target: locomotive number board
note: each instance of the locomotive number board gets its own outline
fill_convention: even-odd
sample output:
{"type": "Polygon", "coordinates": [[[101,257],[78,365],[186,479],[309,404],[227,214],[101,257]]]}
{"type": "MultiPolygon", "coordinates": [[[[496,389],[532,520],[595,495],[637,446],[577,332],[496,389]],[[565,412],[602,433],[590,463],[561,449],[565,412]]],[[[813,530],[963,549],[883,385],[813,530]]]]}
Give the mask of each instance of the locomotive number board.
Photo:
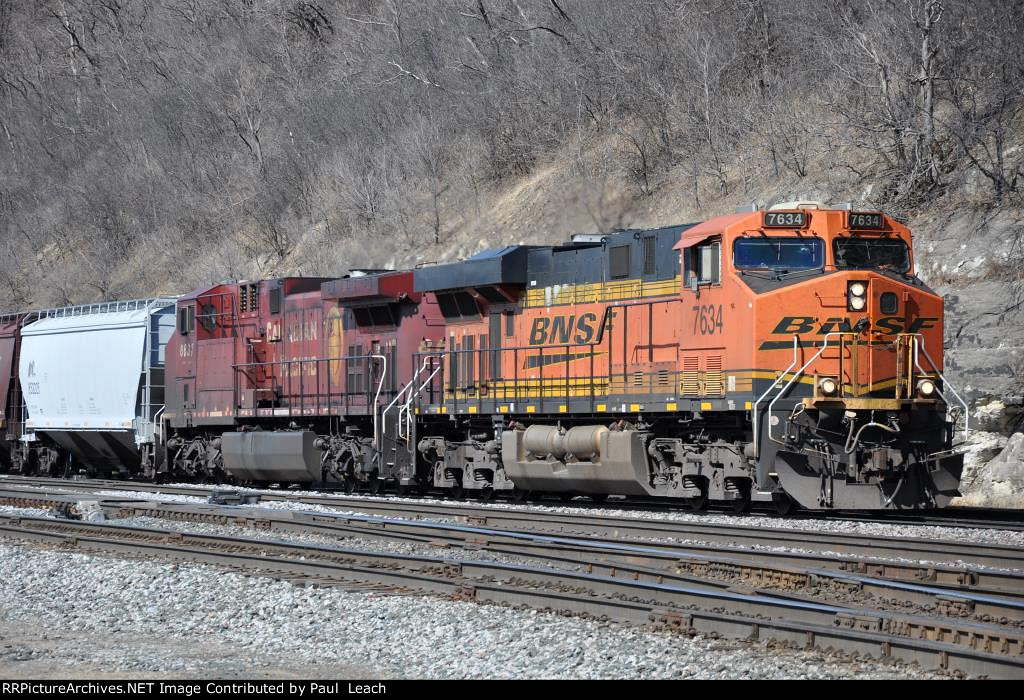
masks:
{"type": "Polygon", "coordinates": [[[807,217],[806,212],[800,211],[769,211],[764,213],[763,222],[763,228],[785,228],[789,229],[800,228],[804,228],[807,223],[807,217]]]}
{"type": "Polygon", "coordinates": [[[847,213],[847,228],[851,230],[880,230],[885,228],[883,214],[876,212],[851,212],[847,213]]]}

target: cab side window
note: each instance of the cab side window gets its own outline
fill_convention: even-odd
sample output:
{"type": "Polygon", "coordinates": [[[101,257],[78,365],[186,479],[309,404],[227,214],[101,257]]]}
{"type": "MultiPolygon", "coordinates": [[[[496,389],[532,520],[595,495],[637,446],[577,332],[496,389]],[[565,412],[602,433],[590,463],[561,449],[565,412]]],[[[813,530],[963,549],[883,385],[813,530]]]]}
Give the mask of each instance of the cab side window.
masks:
{"type": "Polygon", "coordinates": [[[704,242],[685,250],[685,259],[684,282],[689,285],[691,277],[696,276],[698,284],[719,284],[721,280],[721,242],[716,240],[704,242]]]}
{"type": "Polygon", "coordinates": [[[195,314],[193,306],[186,306],[178,308],[178,327],[180,336],[187,336],[194,330],[195,324],[195,314]]]}

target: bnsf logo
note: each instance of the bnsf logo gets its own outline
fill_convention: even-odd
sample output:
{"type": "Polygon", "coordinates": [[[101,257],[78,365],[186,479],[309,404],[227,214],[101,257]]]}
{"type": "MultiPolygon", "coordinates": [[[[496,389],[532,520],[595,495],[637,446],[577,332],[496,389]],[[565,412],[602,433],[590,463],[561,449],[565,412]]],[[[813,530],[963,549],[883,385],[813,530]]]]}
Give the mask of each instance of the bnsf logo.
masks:
{"type": "MultiPolygon", "coordinates": [[[[832,332],[849,332],[853,330],[853,325],[848,317],[832,317],[819,324],[816,317],[783,317],[771,333],[776,334],[791,335],[795,334],[800,335],[815,332],[820,335],[832,332]]],[[[885,334],[897,334],[902,332],[916,333],[922,330],[936,327],[937,317],[921,317],[914,319],[905,327],[905,320],[901,317],[892,316],[876,319],[872,328],[885,334]]]]}
{"type": "Polygon", "coordinates": [[[551,317],[545,316],[535,318],[532,324],[529,340],[530,346],[549,345],[586,344],[592,342],[596,334],[598,319],[596,314],[588,312],[578,315],[555,316],[551,317]]]}

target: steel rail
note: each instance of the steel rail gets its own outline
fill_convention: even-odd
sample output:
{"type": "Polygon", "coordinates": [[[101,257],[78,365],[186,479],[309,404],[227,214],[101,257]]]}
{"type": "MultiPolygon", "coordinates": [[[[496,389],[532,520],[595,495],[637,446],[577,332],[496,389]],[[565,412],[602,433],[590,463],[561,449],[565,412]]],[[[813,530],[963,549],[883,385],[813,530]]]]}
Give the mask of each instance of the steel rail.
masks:
{"type": "Polygon", "coordinates": [[[0,517],[0,535],[15,539],[41,541],[83,551],[174,559],[254,570],[278,579],[298,574],[330,580],[368,582],[486,602],[521,605],[547,610],[588,615],[742,638],[794,641],[808,647],[828,648],[919,662],[923,665],[989,677],[1019,678],[1024,671],[1024,636],[992,625],[947,621],[889,612],[859,610],[847,607],[597,574],[485,561],[461,561],[439,557],[373,553],[335,548],[280,544],[245,538],[187,534],[163,530],[28,518],[0,517]]]}
{"type": "MultiPolygon", "coordinates": [[[[819,554],[791,556],[780,552],[663,544],[644,544],[629,540],[589,537],[571,538],[442,522],[414,521],[374,516],[320,514],[236,506],[167,503],[98,499],[97,504],[112,518],[138,516],[246,527],[261,532],[295,532],[339,539],[356,536],[485,550],[508,555],[536,558],[563,566],[608,566],[631,571],[636,575],[688,576],[688,582],[719,586],[741,584],[780,589],[815,592],[824,588],[826,595],[871,596],[885,603],[926,606],[948,615],[972,615],[983,621],[1024,622],[1024,572],[981,572],[930,565],[894,565],[819,554]]],[[[50,507],[73,505],[80,496],[0,490],[0,503],[25,506],[50,507]]]]}
{"type": "MultiPolygon", "coordinates": [[[[1024,570],[1024,551],[1014,546],[920,538],[893,538],[865,535],[823,532],[789,528],[764,528],[755,526],[595,515],[579,515],[536,510],[440,503],[423,503],[414,499],[374,499],[365,497],[315,496],[281,493],[259,493],[266,500],[325,506],[369,514],[456,520],[476,525],[585,536],[628,537],[639,539],[682,539],[710,544],[764,547],[786,547],[808,552],[838,553],[874,559],[891,558],[900,561],[919,559],[940,565],[971,566],[1024,570]]],[[[117,485],[122,482],[69,482],[53,479],[45,485],[75,491],[103,488],[207,497],[211,489],[133,484],[137,488],[124,489],[117,485]]],[[[0,478],[0,486],[10,482],[0,478]]]]}
{"type": "Polygon", "coordinates": [[[834,556],[810,555],[800,564],[772,562],[777,552],[663,545],[642,545],[632,541],[590,537],[570,538],[450,523],[415,521],[359,515],[333,516],[230,506],[204,506],[113,502],[106,507],[115,515],[147,515],[155,517],[241,525],[262,531],[284,531],[319,534],[329,537],[355,536],[446,545],[587,566],[605,565],[632,572],[638,579],[643,573],[659,577],[688,574],[691,583],[735,585],[735,578],[748,585],[804,589],[823,585],[907,604],[930,605],[947,614],[960,616],[970,614],[984,620],[1024,622],[1024,572],[997,572],[985,577],[987,583],[996,578],[999,585],[989,589],[978,585],[979,572],[933,566],[889,566],[834,556]]]}
{"type": "MultiPolygon", "coordinates": [[[[398,509],[416,508],[426,513],[440,514],[477,512],[483,514],[504,510],[518,509],[527,512],[537,512],[534,508],[565,504],[556,502],[546,503],[500,503],[496,505],[477,505],[468,500],[427,503],[421,498],[409,495],[376,496],[327,493],[293,493],[285,490],[253,489],[246,487],[170,485],[117,480],[83,479],[67,479],[0,474],[0,486],[51,486],[74,490],[87,490],[99,488],[155,494],[182,495],[206,498],[215,490],[230,489],[259,494],[263,500],[293,502],[336,507],[352,507],[369,502],[398,509]],[[401,506],[402,502],[416,505],[401,506]]],[[[895,511],[889,516],[877,513],[852,511],[810,511],[784,517],[771,512],[756,514],[750,517],[774,517],[781,523],[810,519],[852,521],[892,525],[937,526],[972,529],[1024,531],[1024,510],[974,507],[952,507],[940,513],[895,511]]],[[[602,512],[612,509],[643,513],[650,512],[659,513],[688,512],[680,504],[667,501],[631,501],[600,504],[587,501],[571,503],[571,507],[595,512],[596,516],[558,515],[565,518],[580,517],[601,517],[602,512]]],[[[726,511],[708,513],[733,517],[740,524],[744,515],[726,511]]],[[[620,515],[603,517],[623,519],[620,515]]]]}

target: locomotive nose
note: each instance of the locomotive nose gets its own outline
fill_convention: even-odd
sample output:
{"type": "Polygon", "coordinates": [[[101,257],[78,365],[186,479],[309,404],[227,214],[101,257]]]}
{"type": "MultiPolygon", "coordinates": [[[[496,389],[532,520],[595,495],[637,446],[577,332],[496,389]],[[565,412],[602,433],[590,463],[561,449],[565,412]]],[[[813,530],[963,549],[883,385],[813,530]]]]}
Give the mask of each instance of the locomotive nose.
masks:
{"type": "Polygon", "coordinates": [[[914,397],[917,382],[930,376],[936,368],[926,358],[931,348],[941,342],[940,309],[929,308],[927,297],[915,288],[913,280],[881,271],[856,270],[840,273],[834,283],[834,297],[820,299],[824,320],[819,327],[820,344],[825,346],[816,365],[816,393],[820,398],[867,397],[898,399],[914,397]]]}

